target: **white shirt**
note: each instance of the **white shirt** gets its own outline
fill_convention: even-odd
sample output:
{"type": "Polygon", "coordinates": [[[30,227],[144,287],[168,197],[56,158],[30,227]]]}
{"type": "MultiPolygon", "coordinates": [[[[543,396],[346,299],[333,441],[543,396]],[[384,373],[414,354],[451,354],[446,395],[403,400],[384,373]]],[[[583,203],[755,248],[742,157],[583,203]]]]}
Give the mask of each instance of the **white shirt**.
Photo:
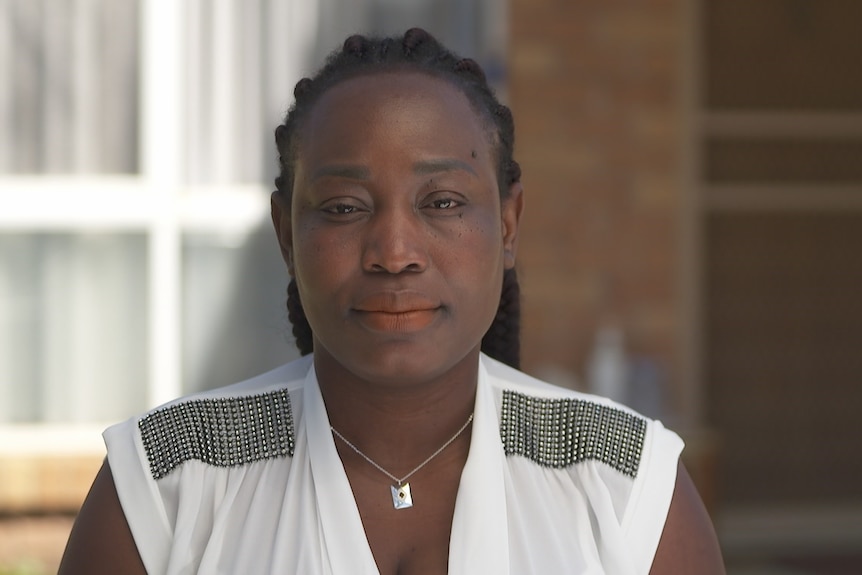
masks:
{"type": "MultiPolygon", "coordinates": [[[[141,556],[149,574],[378,574],[344,468],[338,456],[310,355],[243,383],[177,400],[148,414],[108,428],[104,435],[119,498],[141,556]]],[[[449,574],[647,574],[650,568],[670,505],[682,440],[664,427],[610,401],[551,386],[482,355],[470,448],[458,490],[449,551],[449,574]]],[[[414,492],[414,505],[432,504],[414,492]]],[[[389,494],[383,481],[382,497],[389,494]]]]}

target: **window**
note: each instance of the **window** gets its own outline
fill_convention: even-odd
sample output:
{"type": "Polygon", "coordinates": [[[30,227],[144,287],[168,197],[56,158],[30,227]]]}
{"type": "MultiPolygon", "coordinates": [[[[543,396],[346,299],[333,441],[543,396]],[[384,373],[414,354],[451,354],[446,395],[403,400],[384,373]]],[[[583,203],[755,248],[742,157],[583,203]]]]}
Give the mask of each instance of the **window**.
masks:
{"type": "Polygon", "coordinates": [[[0,134],[0,424],[39,423],[92,423],[100,427],[183,393],[234,381],[291,358],[282,296],[287,280],[274,242],[258,241],[268,230],[269,185],[275,168],[270,147],[271,131],[285,110],[285,98],[310,53],[314,37],[314,3],[168,2],[161,0],[83,0],[79,2],[11,0],[0,5],[0,81],[11,88],[0,93],[0,116],[11,129],[0,134]],[[245,344],[237,357],[214,352],[239,339],[245,344]],[[254,327],[242,318],[276,318],[254,327]]]}
{"type": "Polygon", "coordinates": [[[456,49],[478,55],[502,88],[505,17],[502,1],[486,0],[432,2],[304,0],[225,1],[121,0],[8,0],[0,3],[0,84],[0,121],[11,128],[0,133],[0,425],[85,424],[97,429],[182,394],[237,381],[295,357],[284,304],[287,279],[269,224],[269,194],[276,168],[271,132],[286,111],[294,83],[349,33],[359,29],[378,33],[401,31],[420,22],[456,49]]]}

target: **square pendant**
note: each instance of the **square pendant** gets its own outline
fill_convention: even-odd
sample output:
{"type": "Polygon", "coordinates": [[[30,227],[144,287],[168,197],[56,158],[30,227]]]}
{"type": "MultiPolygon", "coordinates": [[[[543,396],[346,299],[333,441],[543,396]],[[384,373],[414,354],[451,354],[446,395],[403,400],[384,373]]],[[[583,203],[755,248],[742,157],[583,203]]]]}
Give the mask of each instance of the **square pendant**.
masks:
{"type": "Polygon", "coordinates": [[[412,497],[409,483],[405,483],[400,485],[391,485],[390,487],[392,495],[393,504],[395,509],[403,509],[413,507],[412,497]]]}

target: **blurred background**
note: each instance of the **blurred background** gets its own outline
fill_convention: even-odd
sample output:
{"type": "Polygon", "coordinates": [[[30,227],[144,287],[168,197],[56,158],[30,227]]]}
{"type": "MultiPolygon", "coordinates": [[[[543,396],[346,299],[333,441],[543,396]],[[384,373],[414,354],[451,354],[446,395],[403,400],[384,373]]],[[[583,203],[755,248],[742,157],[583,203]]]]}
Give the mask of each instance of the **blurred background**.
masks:
{"type": "Polygon", "coordinates": [[[287,277],[269,224],[269,199],[277,158],[271,134],[291,103],[293,85],[352,32],[399,32],[420,24],[458,52],[476,58],[514,113],[527,205],[518,261],[524,298],[524,370],[563,385],[613,396],[678,430],[687,441],[685,459],[716,523],[731,574],[845,574],[862,572],[862,460],[859,456],[862,358],[862,46],[862,1],[845,0],[185,0],[0,0],[0,575],[54,573],[72,520],[104,455],[101,429],[181,394],[232,383],[295,358],[284,306],[287,277]]]}

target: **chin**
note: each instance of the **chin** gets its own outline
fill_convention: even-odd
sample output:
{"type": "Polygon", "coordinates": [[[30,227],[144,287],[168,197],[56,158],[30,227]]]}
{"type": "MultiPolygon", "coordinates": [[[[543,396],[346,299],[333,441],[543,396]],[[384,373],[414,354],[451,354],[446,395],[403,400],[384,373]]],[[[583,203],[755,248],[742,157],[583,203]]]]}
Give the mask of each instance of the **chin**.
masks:
{"type": "Polygon", "coordinates": [[[352,365],[344,365],[348,370],[369,382],[382,386],[396,388],[407,388],[429,382],[442,376],[464,361],[465,357],[471,354],[452,354],[438,346],[431,348],[427,345],[419,348],[409,345],[391,345],[377,346],[374,352],[353,358],[352,365]]]}
{"type": "Polygon", "coordinates": [[[372,357],[362,357],[354,372],[364,372],[363,378],[375,383],[390,386],[403,386],[421,382],[428,379],[432,379],[438,374],[446,371],[446,367],[426,352],[408,349],[396,350],[375,352],[372,357]]]}

